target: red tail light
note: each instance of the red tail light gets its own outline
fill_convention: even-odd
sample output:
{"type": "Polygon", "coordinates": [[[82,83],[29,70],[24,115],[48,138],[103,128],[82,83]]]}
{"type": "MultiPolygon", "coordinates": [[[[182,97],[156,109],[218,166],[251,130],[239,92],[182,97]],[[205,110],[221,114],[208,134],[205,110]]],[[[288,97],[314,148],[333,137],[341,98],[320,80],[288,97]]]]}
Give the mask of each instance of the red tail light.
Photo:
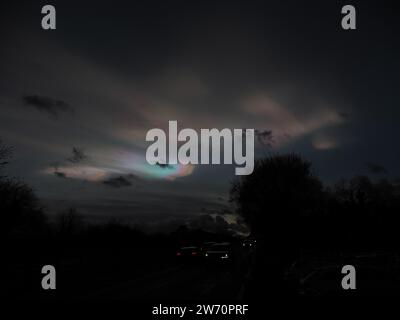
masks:
{"type": "Polygon", "coordinates": [[[192,255],[197,255],[197,252],[192,252],[192,255]]]}
{"type": "Polygon", "coordinates": [[[177,252],[176,255],[179,256],[182,254],[179,252],[177,252]]]}

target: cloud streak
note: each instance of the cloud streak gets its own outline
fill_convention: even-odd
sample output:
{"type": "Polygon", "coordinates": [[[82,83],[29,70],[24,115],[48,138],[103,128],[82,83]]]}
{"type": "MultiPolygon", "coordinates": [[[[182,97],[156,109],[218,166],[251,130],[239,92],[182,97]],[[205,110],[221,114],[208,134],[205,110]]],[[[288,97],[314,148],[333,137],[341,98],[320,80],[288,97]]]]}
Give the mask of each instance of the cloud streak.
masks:
{"type": "Polygon", "coordinates": [[[370,173],[375,174],[383,174],[387,173],[387,171],[385,167],[381,165],[374,163],[366,163],[367,168],[370,173]]]}
{"type": "Polygon", "coordinates": [[[126,176],[120,176],[107,179],[102,181],[103,184],[110,187],[117,188],[128,187],[132,186],[131,177],[130,175],[126,176]]]}
{"type": "Polygon", "coordinates": [[[86,159],[87,159],[87,155],[85,153],[83,149],[77,147],[73,147],[72,150],[72,156],[69,158],[67,160],[75,164],[81,162],[86,159]]]}
{"type": "Polygon", "coordinates": [[[255,131],[255,135],[259,143],[264,146],[272,147],[273,141],[274,143],[272,132],[272,130],[260,130],[256,129],[255,131]]]}
{"type": "Polygon", "coordinates": [[[26,95],[22,97],[23,102],[28,106],[32,107],[39,111],[46,113],[53,117],[57,117],[61,113],[73,113],[74,109],[70,105],[64,101],[51,98],[52,97],[43,96],[35,94],[36,95],[26,95]]]}
{"type": "Polygon", "coordinates": [[[318,103],[305,109],[300,113],[296,112],[296,109],[285,106],[277,102],[265,94],[257,94],[245,99],[243,103],[243,110],[252,117],[254,117],[254,122],[259,123],[270,129],[266,131],[259,131],[258,138],[262,138],[271,143],[271,133],[274,132],[274,141],[278,147],[292,140],[297,139],[303,136],[317,131],[318,130],[343,123],[345,119],[341,116],[332,108],[325,106],[318,105],[318,103]]]}

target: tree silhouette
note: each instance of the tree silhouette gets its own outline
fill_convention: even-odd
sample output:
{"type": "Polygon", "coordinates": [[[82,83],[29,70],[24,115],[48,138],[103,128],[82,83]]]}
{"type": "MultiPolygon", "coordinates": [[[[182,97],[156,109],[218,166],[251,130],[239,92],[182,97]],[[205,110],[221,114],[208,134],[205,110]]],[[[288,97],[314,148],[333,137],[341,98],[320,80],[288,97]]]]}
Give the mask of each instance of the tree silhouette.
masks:
{"type": "Polygon", "coordinates": [[[28,235],[34,233],[40,233],[45,226],[46,218],[39,203],[38,199],[31,188],[24,183],[11,179],[8,179],[0,181],[0,208],[2,223],[2,227],[3,234],[13,234],[28,235]]]}
{"type": "Polygon", "coordinates": [[[329,208],[332,222],[332,228],[336,227],[337,230],[341,230],[339,241],[345,242],[347,247],[352,247],[355,249],[381,247],[393,247],[399,240],[397,235],[398,215],[400,211],[400,186],[385,179],[374,181],[366,176],[356,176],[348,180],[342,180],[333,187],[331,191],[331,195],[335,202],[335,205],[329,208]]]}
{"type": "Polygon", "coordinates": [[[76,234],[83,229],[83,217],[81,216],[76,208],[69,208],[63,212],[59,215],[57,220],[58,224],[58,229],[59,233],[63,236],[70,236],[76,234]]]}
{"type": "MultiPolygon", "coordinates": [[[[12,153],[12,148],[3,144],[1,140],[0,141],[0,174],[2,169],[2,168],[9,163],[9,158],[11,157],[12,153]]],[[[6,177],[0,175],[0,179],[1,179],[6,177]]]]}
{"type": "Polygon", "coordinates": [[[319,179],[313,175],[311,168],[311,163],[302,159],[299,155],[293,154],[269,157],[256,161],[254,170],[252,174],[240,178],[234,182],[231,191],[231,199],[236,205],[239,213],[251,228],[253,233],[259,236],[265,237],[271,235],[277,235],[288,236],[286,231],[292,226],[295,226],[300,217],[314,214],[318,208],[319,201],[322,199],[322,185],[319,179]]]}
{"type": "Polygon", "coordinates": [[[256,161],[254,170],[251,175],[240,177],[233,183],[230,195],[232,200],[236,205],[238,213],[242,216],[251,229],[252,235],[258,238],[255,262],[255,269],[249,291],[254,293],[264,289],[268,284],[268,289],[279,294],[285,292],[284,277],[284,270],[297,259],[311,229],[308,225],[321,211],[321,202],[324,197],[322,183],[312,172],[311,163],[294,154],[272,156],[256,161]]]}
{"type": "MultiPolygon", "coordinates": [[[[1,225],[1,230],[3,235],[17,234],[18,235],[26,235],[41,233],[46,223],[46,218],[38,200],[32,189],[26,184],[15,179],[4,176],[0,176],[0,209],[2,222],[1,225]]],[[[0,140],[0,170],[7,164],[12,152],[12,148],[3,145],[0,140]]]]}

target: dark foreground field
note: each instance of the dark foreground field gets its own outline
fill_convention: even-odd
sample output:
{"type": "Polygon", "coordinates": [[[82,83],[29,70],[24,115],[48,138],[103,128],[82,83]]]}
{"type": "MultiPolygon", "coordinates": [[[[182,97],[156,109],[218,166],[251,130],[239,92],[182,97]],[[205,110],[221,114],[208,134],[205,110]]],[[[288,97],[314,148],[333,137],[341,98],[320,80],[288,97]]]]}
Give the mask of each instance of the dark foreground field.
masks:
{"type": "Polygon", "coordinates": [[[1,294],[8,299],[51,300],[69,301],[74,300],[126,300],[159,303],[163,302],[178,303],[186,302],[199,303],[203,301],[216,303],[229,302],[239,303],[258,302],[262,298],[282,298],[286,299],[321,296],[327,297],[340,296],[397,296],[400,288],[400,259],[396,252],[382,251],[350,253],[305,253],[290,265],[283,264],[273,252],[268,252],[264,243],[251,248],[245,247],[241,239],[231,239],[232,254],[229,261],[218,260],[209,262],[203,255],[182,259],[175,254],[180,246],[176,238],[169,236],[114,237],[98,238],[92,235],[88,237],[71,237],[63,239],[23,239],[15,240],[14,245],[4,253],[6,269],[1,294]],[[357,290],[343,290],[341,283],[343,276],[342,267],[349,264],[355,266],[357,273],[357,290]],[[56,269],[56,290],[43,290],[41,286],[42,275],[41,268],[47,264],[53,265],[56,269]]]}
{"type": "Polygon", "coordinates": [[[103,239],[96,244],[92,238],[90,244],[86,240],[75,238],[52,243],[48,240],[19,240],[7,254],[6,272],[7,276],[2,287],[2,294],[10,298],[39,299],[126,299],[152,301],[180,301],[185,300],[198,301],[204,299],[223,299],[233,301],[243,299],[246,277],[249,273],[253,252],[242,248],[242,244],[238,239],[232,243],[232,261],[208,261],[202,256],[191,259],[180,259],[175,255],[179,245],[172,241],[168,242],[165,238],[149,237],[150,241],[146,242],[145,238],[136,241],[126,238],[110,240],[103,239]],[[41,286],[42,275],[41,268],[47,264],[53,265],[56,269],[56,290],[43,290],[41,286]]]}

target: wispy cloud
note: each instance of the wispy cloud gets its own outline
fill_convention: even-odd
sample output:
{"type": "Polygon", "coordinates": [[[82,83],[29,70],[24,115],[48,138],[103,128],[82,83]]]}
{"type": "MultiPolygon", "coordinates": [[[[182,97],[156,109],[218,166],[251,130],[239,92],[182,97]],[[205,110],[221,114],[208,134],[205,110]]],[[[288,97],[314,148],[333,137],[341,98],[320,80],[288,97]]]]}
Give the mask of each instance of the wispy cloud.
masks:
{"type": "Polygon", "coordinates": [[[374,163],[366,163],[367,169],[368,169],[370,173],[375,174],[383,174],[387,173],[387,171],[385,167],[381,165],[374,163]]]}
{"type": "Polygon", "coordinates": [[[87,156],[82,148],[77,147],[73,147],[72,150],[72,156],[69,158],[67,160],[75,164],[80,162],[88,158],[87,157],[87,156]]]}
{"type": "MultiPolygon", "coordinates": [[[[292,108],[282,105],[265,94],[256,94],[245,99],[243,103],[243,111],[254,118],[254,122],[260,124],[274,132],[274,140],[278,146],[284,144],[289,141],[303,136],[324,128],[340,124],[344,122],[344,118],[337,113],[334,109],[327,106],[316,105],[303,109],[301,113],[296,111],[292,108]]],[[[268,131],[265,131],[265,137],[269,138],[268,131]]]]}
{"type": "Polygon", "coordinates": [[[321,135],[318,135],[313,138],[312,144],[315,149],[323,151],[333,149],[339,146],[339,142],[334,138],[321,135]]]}
{"type": "Polygon", "coordinates": [[[42,173],[55,175],[58,177],[74,179],[85,180],[94,182],[98,181],[102,181],[104,179],[109,176],[109,173],[106,169],[93,166],[83,166],[61,166],[56,168],[52,167],[48,167],[43,170],[42,169],[42,173]]]}
{"type": "Polygon", "coordinates": [[[123,176],[113,177],[102,181],[102,183],[110,187],[119,188],[132,186],[132,181],[131,183],[132,176],[130,175],[126,175],[128,176],[123,176]]]}
{"type": "Polygon", "coordinates": [[[273,139],[272,130],[262,130],[256,129],[255,131],[255,135],[257,139],[258,142],[262,145],[266,146],[271,147],[274,141],[273,139]]]}
{"type": "Polygon", "coordinates": [[[35,94],[36,95],[26,95],[22,97],[23,101],[24,101],[25,105],[30,106],[40,111],[48,114],[55,118],[61,113],[73,113],[74,109],[70,105],[64,101],[51,98],[52,97],[43,96],[35,94]]]}
{"type": "Polygon", "coordinates": [[[54,175],[57,177],[65,179],[67,178],[65,173],[63,172],[58,171],[54,171],[54,175]]]}

